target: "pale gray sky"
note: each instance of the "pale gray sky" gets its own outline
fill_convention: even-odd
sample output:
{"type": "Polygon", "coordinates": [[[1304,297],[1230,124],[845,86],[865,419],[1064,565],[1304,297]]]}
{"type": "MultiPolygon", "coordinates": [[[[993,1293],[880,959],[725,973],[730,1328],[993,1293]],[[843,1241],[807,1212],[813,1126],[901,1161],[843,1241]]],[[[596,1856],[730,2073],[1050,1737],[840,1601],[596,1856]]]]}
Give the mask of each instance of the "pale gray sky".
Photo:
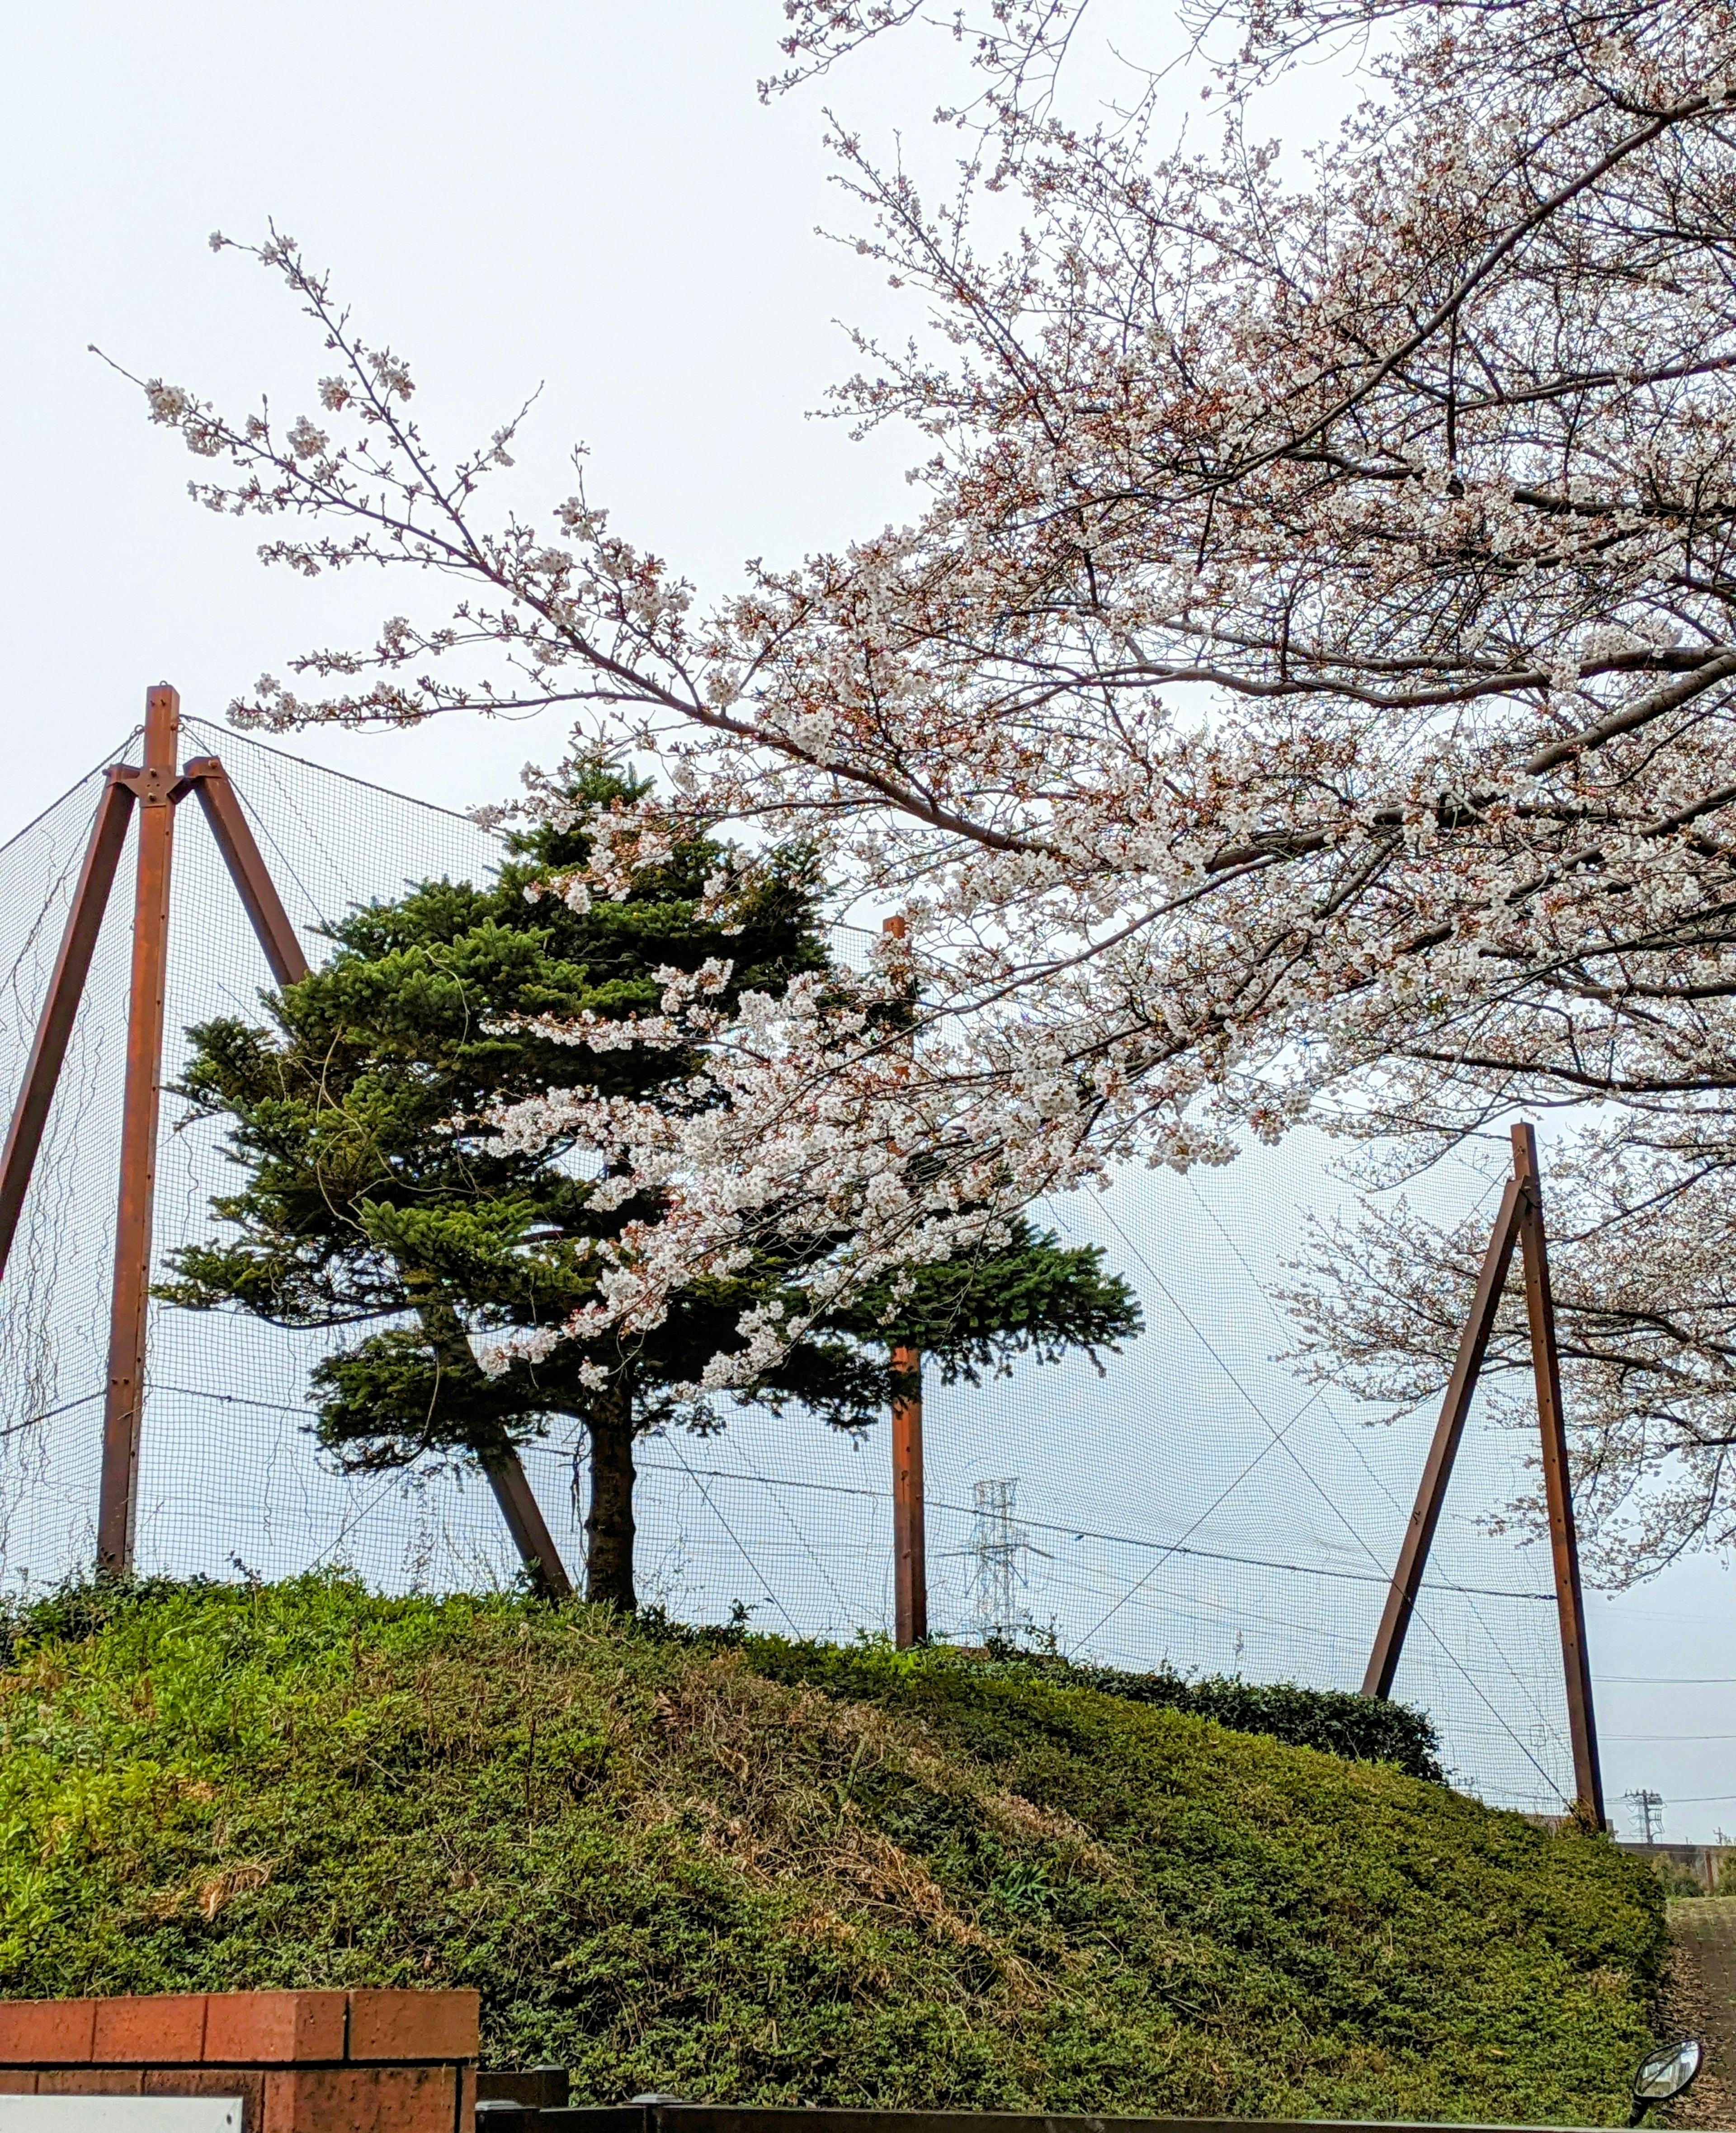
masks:
{"type": "MultiPolygon", "coordinates": [[[[244,9],[208,0],[60,0],[7,11],[0,38],[0,285],[8,329],[0,351],[7,509],[0,523],[0,579],[9,680],[0,836],[36,813],[137,720],[147,684],[166,677],[205,716],[301,645],[372,624],[382,593],[368,582],[312,588],[260,571],[250,531],[197,513],[182,493],[191,463],[85,347],[233,403],[266,388],[285,411],[308,405],[320,352],[276,285],[248,262],[206,248],[212,228],[252,238],[272,215],[334,272],[367,331],[411,358],[427,429],[455,445],[483,436],[541,383],[513,494],[534,512],[565,490],[565,447],[586,440],[592,489],[628,537],[657,547],[707,590],[725,587],[748,555],[783,561],[907,512],[905,439],[852,445],[841,426],[807,418],[852,359],[838,319],[902,332],[909,317],[852,252],[811,234],[848,219],[820,146],[820,95],[761,107],[753,84],[775,64],[777,0],[507,1],[484,11],[450,0],[267,0],[244,9]]],[[[1702,1836],[1735,1820],[1736,1664],[1727,1658],[1731,1587],[1722,1567],[1702,1562],[1593,1610],[1610,1794],[1646,1783],[1666,1794],[1670,1833],[1702,1836]]],[[[412,735],[309,735],[299,752],[459,806],[509,792],[522,761],[555,755],[562,734],[547,720],[519,727],[440,722],[412,735]]],[[[900,128],[919,167],[948,151],[927,134],[936,47],[892,45],[840,75],[824,92],[886,146],[900,128]]],[[[1349,84],[1318,74],[1274,107],[1275,128],[1314,129],[1351,99],[1349,84]]],[[[1205,1236],[1188,1215],[1143,1240],[1190,1279],[1205,1236]]],[[[1122,0],[1099,23],[1148,28],[1151,12],[1122,0]]],[[[1282,1492],[1262,1514],[1282,1542],[1282,1492]]]]}

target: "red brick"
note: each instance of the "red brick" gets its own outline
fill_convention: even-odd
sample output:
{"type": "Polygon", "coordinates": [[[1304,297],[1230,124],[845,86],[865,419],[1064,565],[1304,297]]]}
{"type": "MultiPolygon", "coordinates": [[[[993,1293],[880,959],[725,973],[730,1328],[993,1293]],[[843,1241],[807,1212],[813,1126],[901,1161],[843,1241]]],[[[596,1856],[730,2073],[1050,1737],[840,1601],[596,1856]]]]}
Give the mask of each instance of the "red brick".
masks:
{"type": "Polygon", "coordinates": [[[90,1999],[0,2002],[0,2064],[87,2063],[92,2056],[97,2003],[90,1999]]]}
{"type": "Polygon", "coordinates": [[[219,2068],[156,2068],[144,2073],[142,2085],[143,2094],[187,2097],[241,2097],[243,2106],[243,2124],[246,2133],[259,2133],[262,2126],[266,2074],[259,2069],[219,2068]]]}
{"type": "Polygon", "coordinates": [[[263,2133],[444,2133],[456,2122],[456,2070],[450,2066],[353,2067],[273,2070],[267,2074],[263,2133]]]}
{"type": "Polygon", "coordinates": [[[352,2063],[475,2058],[478,2052],[479,1994],[474,1991],[450,1990],[409,1991],[358,1990],[350,1992],[348,2057],[352,2063]]]}
{"type": "Polygon", "coordinates": [[[36,2092],[39,2076],[36,2071],[20,2068],[0,2068],[0,2095],[33,2094],[36,2092]]]}
{"type": "Polygon", "coordinates": [[[122,1996],[98,2001],[93,2059],[100,2063],[197,2063],[201,2058],[205,2017],[205,1995],[122,1996]]]}
{"type": "Polygon", "coordinates": [[[208,1996],[203,2054],[207,2063],[301,2063],[342,2060],[345,2056],[346,1994],[336,1991],[214,1994],[208,1996]]]}
{"type": "Polygon", "coordinates": [[[38,2078],[37,2093],[46,2095],[136,2096],[142,2093],[142,2073],[139,2068],[94,2067],[42,2072],[38,2078]]]}

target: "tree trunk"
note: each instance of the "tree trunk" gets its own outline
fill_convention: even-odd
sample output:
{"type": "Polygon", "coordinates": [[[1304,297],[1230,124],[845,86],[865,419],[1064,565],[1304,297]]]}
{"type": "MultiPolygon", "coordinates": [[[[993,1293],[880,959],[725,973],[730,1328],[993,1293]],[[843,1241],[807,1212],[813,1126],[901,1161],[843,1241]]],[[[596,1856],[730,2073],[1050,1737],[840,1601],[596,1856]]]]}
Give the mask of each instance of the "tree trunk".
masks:
{"type": "Polygon", "coordinates": [[[633,1577],[634,1524],[632,1500],[634,1484],[632,1403],[630,1379],[622,1371],[593,1404],[587,1418],[590,1450],[590,1494],[584,1529],[586,1541],[586,1599],[629,1612],[637,1608],[633,1577]]]}

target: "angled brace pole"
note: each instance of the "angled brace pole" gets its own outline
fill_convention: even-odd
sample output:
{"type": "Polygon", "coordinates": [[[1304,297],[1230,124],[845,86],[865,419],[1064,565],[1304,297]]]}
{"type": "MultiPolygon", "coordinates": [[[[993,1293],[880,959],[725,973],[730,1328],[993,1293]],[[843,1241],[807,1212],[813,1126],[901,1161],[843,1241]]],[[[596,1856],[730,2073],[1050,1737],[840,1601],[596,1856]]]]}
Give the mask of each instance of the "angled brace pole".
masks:
{"type": "Polygon", "coordinates": [[[1522,1192],[1518,1225],[1522,1251],[1526,1295],[1577,1799],[1581,1814],[1598,1831],[1606,1827],[1560,1383],[1553,1302],[1549,1274],[1535,1133],[1528,1124],[1512,1128],[1515,1180],[1522,1192]]]}
{"type": "Polygon", "coordinates": [[[1503,1288],[1518,1230],[1523,1187],[1517,1178],[1506,1186],[1461,1341],[1363,1683],[1363,1694],[1384,1698],[1390,1696],[1407,1634],[1503,1288]]]}
{"type": "MultiPolygon", "coordinates": [[[[305,955],[274,884],[238,796],[219,758],[210,756],[189,758],[180,788],[195,794],[277,985],[296,984],[310,974],[305,955]]],[[[508,1446],[484,1471],[512,1539],[538,1590],[555,1599],[570,1596],[571,1584],[516,1450],[508,1446]]]]}
{"type": "Polygon", "coordinates": [[[109,772],[93,826],[53,972],[0,1162],[0,1274],[3,1274],[46,1126],[125,840],[135,799],[124,769],[109,772]]]}
{"type": "MultiPolygon", "coordinates": [[[[493,1457],[478,1459],[507,1529],[535,1590],[541,1597],[558,1601],[571,1597],[572,1585],[515,1447],[509,1444],[493,1457]]],[[[450,1301],[441,1296],[431,1274],[406,1267],[401,1269],[423,1334],[442,1369],[474,1370],[460,1322],[450,1301]]]]}
{"type": "Polygon", "coordinates": [[[484,1466],[484,1471],[505,1524],[536,1591],[546,1598],[558,1601],[571,1598],[574,1588],[532,1490],[517,1449],[510,1446],[484,1466]]]}
{"type": "Polygon", "coordinates": [[[190,758],[183,772],[183,787],[195,792],[278,985],[294,984],[310,974],[305,956],[267,869],[238,797],[219,758],[190,758]]]}

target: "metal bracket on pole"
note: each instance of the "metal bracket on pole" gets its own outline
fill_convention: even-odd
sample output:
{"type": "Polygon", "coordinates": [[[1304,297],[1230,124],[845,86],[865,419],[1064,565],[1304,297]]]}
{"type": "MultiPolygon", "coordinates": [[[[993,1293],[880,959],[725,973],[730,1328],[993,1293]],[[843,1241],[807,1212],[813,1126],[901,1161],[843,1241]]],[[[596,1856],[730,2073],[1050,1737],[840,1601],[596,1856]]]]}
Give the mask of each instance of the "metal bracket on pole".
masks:
{"type": "Polygon", "coordinates": [[[1455,1461],[1517,1243],[1522,1249],[1576,1789],[1580,1813],[1597,1829],[1605,1825],[1552,1302],[1549,1280],[1535,1130],[1523,1124],[1513,1127],[1514,1175],[1505,1188],[1365,1674],[1363,1693],[1383,1698],[1390,1695],[1455,1461]]]}

